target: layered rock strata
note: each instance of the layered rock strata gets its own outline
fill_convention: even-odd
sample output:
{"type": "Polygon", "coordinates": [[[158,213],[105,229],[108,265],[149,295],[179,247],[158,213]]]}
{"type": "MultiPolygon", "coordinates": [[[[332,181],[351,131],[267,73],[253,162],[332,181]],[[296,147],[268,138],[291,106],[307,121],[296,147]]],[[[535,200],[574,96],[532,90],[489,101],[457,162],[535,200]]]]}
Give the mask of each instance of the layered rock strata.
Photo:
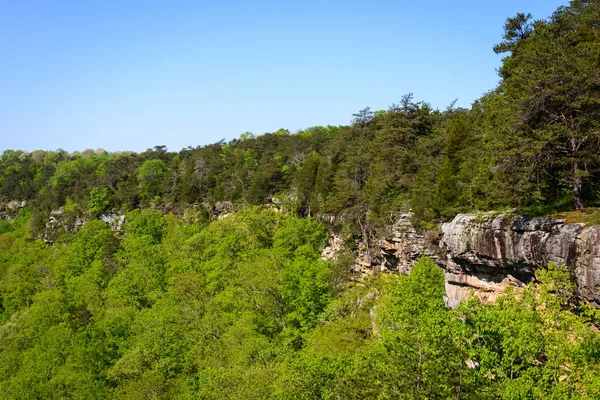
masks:
{"type": "Polygon", "coordinates": [[[600,233],[600,227],[592,227],[584,228],[584,224],[566,224],[564,219],[515,217],[504,215],[488,215],[458,214],[451,223],[443,224],[440,245],[447,255],[440,262],[445,269],[448,300],[449,306],[455,306],[470,293],[474,293],[484,300],[494,298],[509,286],[519,286],[533,280],[535,269],[551,263],[566,265],[570,270],[573,278],[577,283],[577,292],[580,297],[600,304],[597,287],[600,283],[599,266],[594,261],[600,254],[597,238],[600,233]]]}
{"type": "Polygon", "coordinates": [[[493,300],[509,286],[521,286],[533,280],[535,270],[550,263],[566,265],[571,272],[572,278],[577,285],[577,296],[600,306],[600,226],[587,227],[580,223],[568,224],[563,219],[545,218],[529,218],[502,214],[492,215],[458,214],[451,223],[444,224],[441,229],[441,237],[417,233],[410,222],[411,214],[403,214],[392,228],[390,235],[379,239],[376,244],[370,247],[360,244],[355,269],[367,273],[376,273],[386,269],[407,273],[418,258],[423,255],[431,257],[444,268],[446,279],[447,302],[449,306],[454,307],[470,294],[477,296],[484,301],[493,300]]]}
{"type": "MultiPolygon", "coordinates": [[[[441,253],[436,235],[429,233],[418,233],[412,223],[412,214],[406,213],[399,216],[396,221],[389,229],[389,233],[374,240],[356,240],[357,256],[352,267],[354,271],[366,274],[375,274],[385,271],[396,271],[407,274],[418,258],[425,255],[437,261],[441,253]]],[[[330,238],[329,243],[323,251],[322,256],[326,259],[335,259],[339,253],[344,250],[346,245],[345,240],[334,234],[330,238]]]]}

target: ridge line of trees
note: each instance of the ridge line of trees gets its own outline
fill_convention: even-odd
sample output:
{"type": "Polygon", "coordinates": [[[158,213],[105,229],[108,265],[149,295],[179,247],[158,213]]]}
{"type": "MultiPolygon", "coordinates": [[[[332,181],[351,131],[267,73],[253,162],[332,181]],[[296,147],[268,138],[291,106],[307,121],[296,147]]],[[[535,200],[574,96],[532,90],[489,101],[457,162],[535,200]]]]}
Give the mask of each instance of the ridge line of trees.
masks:
{"type": "Polygon", "coordinates": [[[507,20],[502,41],[493,50],[504,55],[498,86],[473,103],[471,109],[449,107],[442,112],[408,94],[386,110],[372,111],[368,107],[354,114],[350,126],[316,126],[291,135],[287,129],[256,136],[246,131],[239,139],[170,152],[162,145],[141,153],[111,153],[90,150],[69,154],[64,151],[35,151],[31,153],[7,150],[0,157],[0,201],[27,200],[32,206],[34,232],[42,230],[50,211],[59,208],[93,216],[112,210],[127,211],[142,206],[160,205],[166,209],[181,210],[192,205],[204,205],[208,212],[215,203],[226,201],[241,205],[258,205],[276,199],[298,216],[338,216],[348,232],[364,234],[382,228],[392,214],[410,209],[425,226],[452,218],[458,212],[517,208],[525,214],[543,214],[600,205],[600,45],[599,34],[600,6],[597,1],[574,0],[567,6],[559,7],[549,19],[533,21],[530,14],[520,14],[507,20]]]}

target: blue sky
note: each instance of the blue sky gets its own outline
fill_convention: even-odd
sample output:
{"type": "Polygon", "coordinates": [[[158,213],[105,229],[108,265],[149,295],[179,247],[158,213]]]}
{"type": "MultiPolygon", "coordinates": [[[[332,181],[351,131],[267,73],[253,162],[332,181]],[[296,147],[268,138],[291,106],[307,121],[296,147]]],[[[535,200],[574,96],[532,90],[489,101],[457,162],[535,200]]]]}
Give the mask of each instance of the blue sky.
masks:
{"type": "Polygon", "coordinates": [[[491,49],[501,38],[505,19],[519,12],[531,12],[535,18],[545,18],[566,1],[549,0],[455,1],[432,0],[426,2],[398,0],[348,1],[198,1],[0,0],[0,151],[7,149],[83,150],[87,148],[142,151],[158,144],[173,150],[232,139],[247,131],[259,134],[285,128],[293,132],[311,126],[348,124],[352,114],[362,108],[385,109],[407,92],[441,110],[457,97],[459,106],[466,107],[497,84],[500,59],[491,49]]]}

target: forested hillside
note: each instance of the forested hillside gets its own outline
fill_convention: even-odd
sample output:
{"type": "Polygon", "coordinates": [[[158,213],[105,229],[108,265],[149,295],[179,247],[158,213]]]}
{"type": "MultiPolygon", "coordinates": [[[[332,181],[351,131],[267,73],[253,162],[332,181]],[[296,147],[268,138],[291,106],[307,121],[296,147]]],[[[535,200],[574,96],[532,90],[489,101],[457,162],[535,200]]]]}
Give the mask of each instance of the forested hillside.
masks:
{"type": "Polygon", "coordinates": [[[453,106],[441,111],[407,93],[385,111],[366,108],[355,113],[349,126],[317,126],[293,134],[284,129],[255,136],[247,131],[235,140],[171,152],[159,145],[142,153],[87,150],[80,152],[6,150],[0,157],[0,318],[0,399],[173,399],[463,398],[556,399],[600,397],[600,355],[599,312],[575,300],[568,271],[554,264],[538,271],[534,282],[487,305],[472,299],[453,311],[445,308],[443,272],[430,259],[421,259],[408,276],[382,275],[357,281],[348,270],[350,252],[333,262],[320,258],[330,228],[346,238],[349,252],[357,236],[368,240],[384,230],[400,212],[412,210],[416,225],[430,230],[460,212],[512,210],[531,216],[600,206],[600,1],[573,1],[545,20],[534,21],[524,13],[507,19],[503,39],[492,50],[504,55],[498,86],[473,103],[471,110],[453,106]],[[113,229],[101,220],[125,215],[123,225],[113,229]]]}
{"type": "Polygon", "coordinates": [[[247,209],[221,220],[200,224],[150,210],[130,212],[121,239],[101,221],[89,221],[75,234],[66,234],[52,246],[28,240],[25,215],[2,227],[0,238],[0,398],[11,399],[175,399],[180,399],[451,398],[597,398],[600,394],[600,336],[593,324],[597,311],[583,307],[575,314],[568,271],[555,266],[537,272],[538,282],[486,306],[475,300],[449,311],[444,304],[444,277],[441,269],[428,259],[419,260],[408,277],[385,275],[356,284],[349,281],[343,263],[335,265],[319,258],[326,234],[325,226],[311,218],[300,219],[269,210],[247,209]]]}

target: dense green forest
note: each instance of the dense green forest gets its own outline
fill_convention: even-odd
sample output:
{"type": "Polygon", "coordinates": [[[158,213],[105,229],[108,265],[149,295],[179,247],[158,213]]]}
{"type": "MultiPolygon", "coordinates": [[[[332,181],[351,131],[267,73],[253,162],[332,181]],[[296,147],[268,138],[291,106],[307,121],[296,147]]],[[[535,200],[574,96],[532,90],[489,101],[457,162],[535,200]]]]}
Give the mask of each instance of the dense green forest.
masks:
{"type": "Polygon", "coordinates": [[[439,111],[407,94],[386,110],[359,110],[348,126],[313,127],[293,134],[284,129],[255,136],[247,131],[235,140],[171,152],[159,145],[142,153],[87,150],[82,152],[6,150],[0,157],[0,206],[6,219],[0,221],[0,399],[222,399],[502,398],[507,399],[600,398],[600,340],[598,311],[576,301],[567,269],[553,264],[538,271],[532,284],[508,293],[493,304],[470,299],[454,310],[446,309],[443,271],[431,260],[422,258],[407,277],[387,274],[357,280],[348,269],[353,240],[336,262],[321,259],[330,228],[348,238],[373,238],[402,212],[412,210],[417,225],[427,230],[466,211],[511,210],[534,216],[600,205],[600,1],[572,1],[545,20],[534,21],[524,13],[507,20],[502,41],[492,49],[503,56],[499,85],[466,109],[453,106],[439,111]],[[100,218],[125,215],[123,226],[113,230],[100,218]]]}
{"type": "Polygon", "coordinates": [[[143,399],[247,399],[278,398],[282,399],[447,398],[598,398],[600,394],[600,335],[593,325],[598,311],[584,307],[573,313],[572,286],[567,269],[554,266],[538,271],[537,282],[485,306],[476,299],[452,311],[445,307],[444,273],[430,259],[420,259],[409,276],[383,275],[352,284],[342,263],[323,262],[319,254],[327,233],[324,225],[314,219],[293,217],[271,210],[252,208],[209,223],[190,222],[155,210],[130,211],[121,239],[101,221],[88,221],[77,233],[65,234],[53,247],[28,238],[26,214],[3,226],[0,238],[0,399],[99,399],[120,398],[143,399]]]}

